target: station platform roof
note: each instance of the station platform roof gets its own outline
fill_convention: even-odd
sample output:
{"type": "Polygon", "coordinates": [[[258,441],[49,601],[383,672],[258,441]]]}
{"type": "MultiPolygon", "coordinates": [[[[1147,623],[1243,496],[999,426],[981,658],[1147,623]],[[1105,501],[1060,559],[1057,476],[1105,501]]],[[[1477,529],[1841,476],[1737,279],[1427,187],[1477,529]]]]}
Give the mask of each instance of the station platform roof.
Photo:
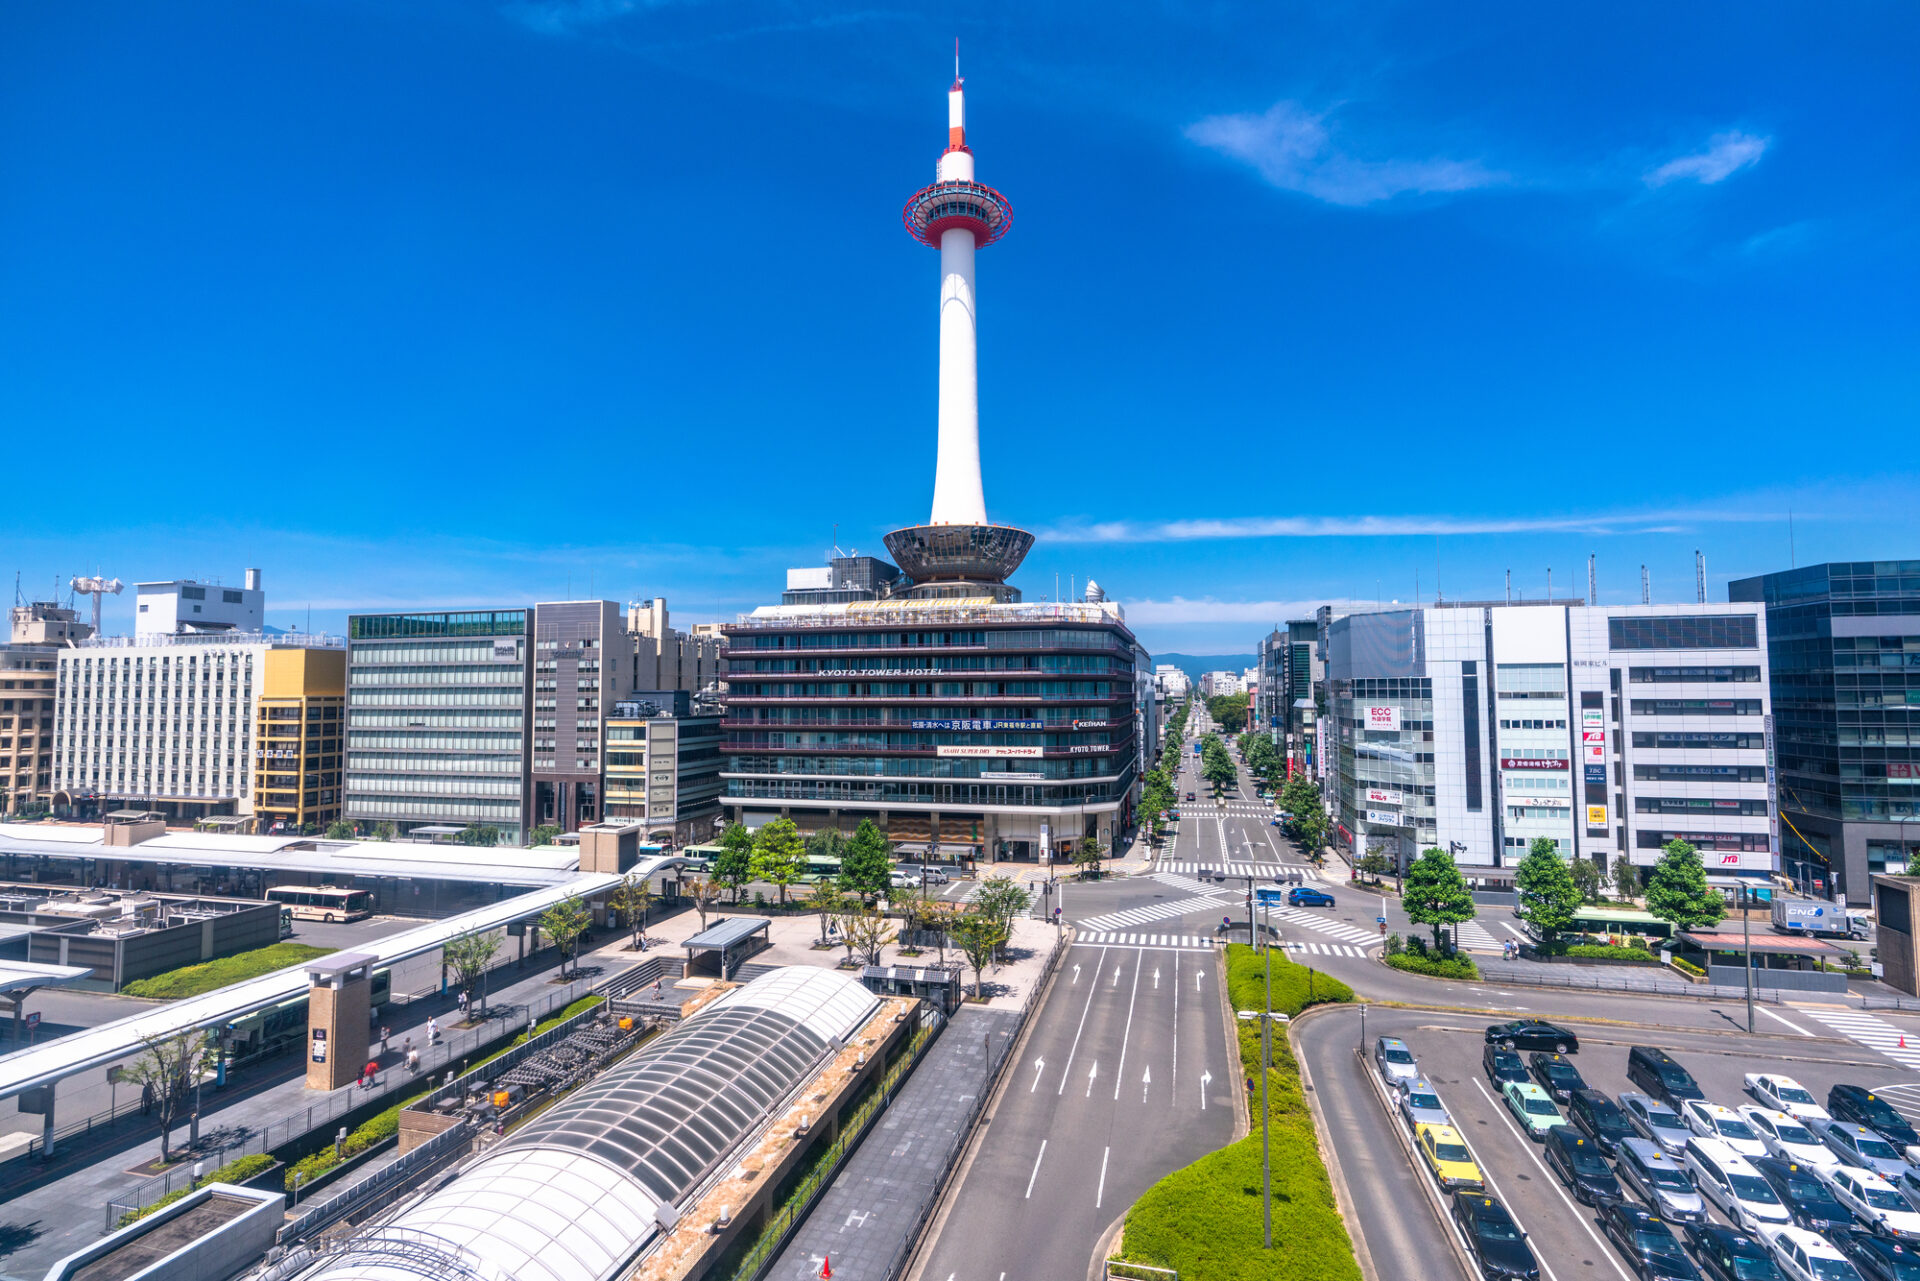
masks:
{"type": "Polygon", "coordinates": [[[1805,956],[1837,960],[1848,952],[1837,946],[1802,936],[1785,936],[1769,933],[1753,933],[1749,939],[1736,929],[1730,932],[1685,931],[1677,936],[1680,941],[1710,952],[1744,952],[1749,946],[1755,954],[1805,956]]]}
{"type": "Polygon", "coordinates": [[[58,986],[84,979],[94,971],[91,967],[72,966],[14,961],[0,961],[0,993],[10,994],[50,986],[58,986]]]}

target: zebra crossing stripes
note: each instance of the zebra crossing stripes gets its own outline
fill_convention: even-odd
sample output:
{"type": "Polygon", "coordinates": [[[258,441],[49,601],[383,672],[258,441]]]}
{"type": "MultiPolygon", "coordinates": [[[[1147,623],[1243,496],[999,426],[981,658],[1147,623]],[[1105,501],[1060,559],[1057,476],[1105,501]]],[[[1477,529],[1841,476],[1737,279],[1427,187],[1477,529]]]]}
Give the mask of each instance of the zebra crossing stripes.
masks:
{"type": "Polygon", "coordinates": [[[1096,931],[1111,931],[1122,930],[1203,910],[1210,912],[1219,907],[1221,900],[1209,894],[1151,904],[1140,907],[1102,914],[1076,923],[1081,928],[1096,931]]]}
{"type": "Polygon", "coordinates": [[[1467,950],[1497,953],[1503,951],[1503,945],[1486,928],[1474,921],[1468,921],[1455,926],[1457,946],[1467,950]]]}
{"type": "Polygon", "coordinates": [[[1367,954],[1364,949],[1353,945],[1329,943],[1324,944],[1290,941],[1283,944],[1284,950],[1309,955],[1327,955],[1349,957],[1363,957],[1367,954]]]}
{"type": "Polygon", "coordinates": [[[1380,942],[1376,934],[1341,922],[1315,916],[1299,909],[1268,909],[1268,919],[1277,919],[1287,925],[1313,930],[1344,942],[1366,946],[1380,942]]]}
{"type": "Polygon", "coordinates": [[[1306,873],[1311,870],[1302,864],[1286,864],[1267,861],[1256,862],[1246,861],[1223,861],[1161,860],[1160,871],[1180,874],[1194,874],[1202,869],[1219,870],[1238,876],[1251,876],[1271,877],[1281,873],[1306,873]]]}
{"type": "Polygon", "coordinates": [[[1215,946],[1214,941],[1206,936],[1133,932],[1086,931],[1077,933],[1074,946],[1121,946],[1191,950],[1210,950],[1215,946]]]}
{"type": "Polygon", "coordinates": [[[1152,880],[1195,894],[1218,896],[1230,892],[1227,888],[1189,877],[1167,872],[1153,874],[1152,880]]]}
{"type": "Polygon", "coordinates": [[[1920,1037],[1908,1039],[1904,1049],[1901,1044],[1905,1033],[1886,1021],[1865,1013],[1849,1011],[1824,1011],[1806,1010],[1808,1015],[1854,1041],[1876,1051],[1910,1069],[1920,1070],[1920,1037]]]}

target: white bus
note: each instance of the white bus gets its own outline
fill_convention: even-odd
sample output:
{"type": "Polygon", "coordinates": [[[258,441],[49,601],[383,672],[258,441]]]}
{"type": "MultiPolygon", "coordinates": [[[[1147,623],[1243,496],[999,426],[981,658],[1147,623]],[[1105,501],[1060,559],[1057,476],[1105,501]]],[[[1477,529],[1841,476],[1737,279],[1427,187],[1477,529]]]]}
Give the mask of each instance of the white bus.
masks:
{"type": "Polygon", "coordinates": [[[268,889],[266,896],[268,901],[283,905],[296,918],[321,920],[328,922],[361,920],[373,914],[373,894],[370,890],[333,887],[280,886],[268,889]]]}

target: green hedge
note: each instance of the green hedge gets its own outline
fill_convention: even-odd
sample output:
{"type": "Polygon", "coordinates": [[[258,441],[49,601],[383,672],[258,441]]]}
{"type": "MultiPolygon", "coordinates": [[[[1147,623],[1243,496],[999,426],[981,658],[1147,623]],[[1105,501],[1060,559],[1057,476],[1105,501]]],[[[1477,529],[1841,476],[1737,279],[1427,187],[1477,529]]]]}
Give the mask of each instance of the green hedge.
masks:
{"type": "Polygon", "coordinates": [[[338,949],[283,942],[199,964],[183,967],[148,978],[127,983],[121,990],[123,994],[138,997],[172,1000],[196,996],[236,983],[304,963],[338,949]]]}
{"type": "Polygon", "coordinates": [[[1682,958],[1673,957],[1671,963],[1674,967],[1685,973],[1698,977],[1706,977],[1706,971],[1700,967],[1682,958]]]}
{"type": "Polygon", "coordinates": [[[183,1198],[196,1189],[211,1183],[243,1184],[273,1166],[275,1158],[266,1154],[252,1154],[222,1166],[184,1188],[176,1189],[149,1205],[125,1214],[118,1220],[116,1227],[125,1227],[183,1198]]]}
{"type": "Polygon", "coordinates": [[[431,1092],[423,1090],[397,1104],[374,1115],[350,1132],[344,1144],[344,1156],[337,1156],[332,1144],[288,1167],[283,1184],[288,1191],[294,1190],[296,1174],[303,1188],[346,1160],[398,1134],[400,1112],[431,1092]]]}
{"type": "MultiPolygon", "coordinates": [[[[1120,1254],[1129,1261],[1177,1270],[1183,1281],[1251,1281],[1280,1276],[1296,1281],[1359,1281],[1361,1274],[1333,1196],[1288,1040],[1282,1035],[1272,1039],[1273,1067],[1268,1079],[1273,1187],[1273,1251],[1262,1248],[1261,1137],[1257,1124],[1250,1135],[1160,1180],[1128,1211],[1120,1254]]],[[[1295,1015],[1310,1004],[1353,1000],[1352,990],[1344,984],[1321,975],[1308,976],[1307,968],[1287,961],[1276,951],[1273,956],[1273,1008],[1295,1015]]],[[[1227,954],[1229,995],[1235,1008],[1262,1008],[1265,969],[1257,949],[1233,944],[1227,954]]],[[[1247,1021],[1236,1027],[1245,1075],[1256,1078],[1260,1070],[1259,1022],[1247,1021]]]]}
{"type": "Polygon", "coordinates": [[[1459,979],[1478,979],[1480,975],[1476,964],[1471,957],[1465,954],[1457,954],[1447,957],[1401,953],[1386,956],[1385,961],[1389,966],[1403,971],[1435,977],[1459,979]]]}
{"type": "Polygon", "coordinates": [[[1599,959],[1654,961],[1657,959],[1651,951],[1643,947],[1631,945],[1575,944],[1566,947],[1563,954],[1569,957],[1599,959]]]}

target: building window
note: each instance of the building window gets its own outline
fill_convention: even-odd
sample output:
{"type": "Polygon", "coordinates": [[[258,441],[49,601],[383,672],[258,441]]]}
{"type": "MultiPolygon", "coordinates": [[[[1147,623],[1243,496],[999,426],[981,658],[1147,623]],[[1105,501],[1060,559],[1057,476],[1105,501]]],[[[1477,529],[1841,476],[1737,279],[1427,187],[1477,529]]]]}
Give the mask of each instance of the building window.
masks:
{"type": "Polygon", "coordinates": [[[1615,650],[1654,649],[1757,649],[1757,620],[1752,614],[1610,618],[1609,623],[1609,646],[1615,650]]]}
{"type": "Polygon", "coordinates": [[[1629,669],[1629,680],[1634,683],[1757,683],[1760,679],[1760,668],[1756,666],[1660,666],[1656,667],[1633,667],[1629,669]]]}
{"type": "Polygon", "coordinates": [[[1481,812],[1483,807],[1480,716],[1477,665],[1474,661],[1465,661],[1462,666],[1462,698],[1464,737],[1465,794],[1468,812],[1481,812]]]}

